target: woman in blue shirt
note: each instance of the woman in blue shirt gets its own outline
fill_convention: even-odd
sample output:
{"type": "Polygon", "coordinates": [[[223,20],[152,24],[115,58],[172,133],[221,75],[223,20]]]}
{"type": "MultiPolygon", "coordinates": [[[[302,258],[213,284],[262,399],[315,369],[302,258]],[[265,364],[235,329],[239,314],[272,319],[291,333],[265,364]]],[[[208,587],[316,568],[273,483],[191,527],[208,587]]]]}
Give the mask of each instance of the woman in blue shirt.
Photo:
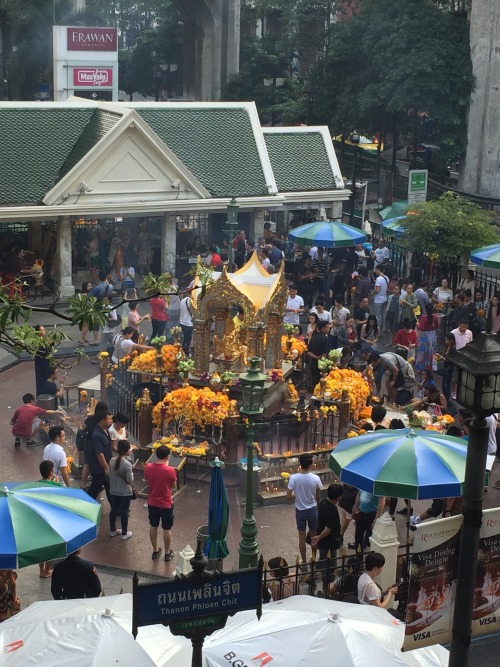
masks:
{"type": "Polygon", "coordinates": [[[369,539],[372,533],[372,527],[374,522],[382,513],[385,502],[385,497],[378,497],[365,491],[360,491],[357,496],[353,514],[356,523],[354,543],[355,541],[355,549],[357,553],[361,553],[365,548],[370,548],[369,539]]]}

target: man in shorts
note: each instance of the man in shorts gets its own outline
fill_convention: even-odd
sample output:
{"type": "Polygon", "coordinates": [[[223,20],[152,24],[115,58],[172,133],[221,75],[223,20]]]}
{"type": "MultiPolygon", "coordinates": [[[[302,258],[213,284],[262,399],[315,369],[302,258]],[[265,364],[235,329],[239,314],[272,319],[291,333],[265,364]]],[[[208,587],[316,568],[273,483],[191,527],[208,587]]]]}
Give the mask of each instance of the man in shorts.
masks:
{"type": "MultiPolygon", "coordinates": [[[[302,571],[307,571],[306,560],[306,532],[308,527],[311,539],[316,536],[317,532],[318,516],[318,506],[322,485],[320,477],[316,474],[311,472],[311,468],[313,463],[313,456],[309,454],[305,454],[299,457],[300,467],[300,472],[291,476],[288,484],[287,499],[295,498],[295,505],[296,523],[299,536],[299,550],[303,564],[299,566],[302,571]]],[[[312,547],[314,557],[316,551],[316,547],[312,547]]]]}
{"type": "Polygon", "coordinates": [[[164,561],[169,561],[173,559],[174,553],[170,548],[171,542],[171,530],[174,520],[173,509],[172,490],[176,483],[177,477],[174,468],[168,465],[169,449],[162,445],[156,451],[156,461],[147,464],[144,471],[144,476],[149,485],[148,500],[148,512],[150,527],[150,538],[153,550],[151,559],[156,560],[161,556],[162,547],[158,547],[158,529],[161,521],[163,532],[163,537],[165,552],[164,561]]]}
{"type": "Polygon", "coordinates": [[[47,410],[36,405],[36,400],[33,394],[28,393],[22,396],[23,405],[16,409],[11,420],[12,432],[15,438],[15,446],[19,447],[22,441],[26,442],[28,447],[36,444],[35,438],[42,424],[41,415],[49,415],[60,414],[58,410],[47,410]]]}

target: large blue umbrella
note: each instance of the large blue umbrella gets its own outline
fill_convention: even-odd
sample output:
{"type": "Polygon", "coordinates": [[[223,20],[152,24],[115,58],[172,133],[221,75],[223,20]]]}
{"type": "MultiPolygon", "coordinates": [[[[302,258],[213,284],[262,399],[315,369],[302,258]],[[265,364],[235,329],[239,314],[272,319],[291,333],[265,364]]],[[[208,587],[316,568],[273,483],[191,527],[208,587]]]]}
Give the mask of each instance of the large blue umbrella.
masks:
{"type": "Polygon", "coordinates": [[[319,221],[303,225],[290,231],[288,235],[289,239],[300,245],[309,245],[332,248],[335,247],[349,247],[363,242],[366,238],[366,234],[356,228],[337,221],[327,220],[329,221],[319,221]]]}
{"type": "Polygon", "coordinates": [[[492,245],[485,246],[472,250],[470,257],[470,261],[476,264],[491,268],[500,268],[500,244],[494,244],[492,245]]]}
{"type": "Polygon", "coordinates": [[[101,505],[82,490],[45,482],[18,483],[8,482],[0,485],[0,569],[15,569],[53,559],[64,557],[97,538],[101,514],[101,505]]]}
{"type": "Polygon", "coordinates": [[[431,430],[416,430],[415,429],[381,430],[341,441],[330,456],[329,467],[340,476],[341,481],[375,495],[417,499],[425,499],[461,496],[465,474],[467,446],[463,440],[431,430]]]}
{"type": "Polygon", "coordinates": [[[229,552],[226,540],[229,516],[229,505],[222,470],[223,463],[216,457],[214,461],[209,464],[212,468],[209,496],[208,527],[208,537],[204,549],[204,554],[211,560],[219,560],[228,556],[229,552]]]}

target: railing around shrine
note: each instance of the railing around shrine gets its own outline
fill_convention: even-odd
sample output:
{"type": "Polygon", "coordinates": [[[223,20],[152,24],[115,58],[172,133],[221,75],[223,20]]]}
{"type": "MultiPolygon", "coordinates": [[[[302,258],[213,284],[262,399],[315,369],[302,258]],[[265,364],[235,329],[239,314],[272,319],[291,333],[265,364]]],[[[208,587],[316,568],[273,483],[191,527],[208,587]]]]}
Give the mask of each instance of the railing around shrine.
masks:
{"type": "MultiPolygon", "coordinates": [[[[301,564],[298,556],[294,565],[284,565],[270,570],[268,563],[264,565],[263,601],[277,600],[294,595],[308,595],[358,604],[357,581],[364,571],[364,554],[347,554],[343,548],[341,556],[335,557],[338,552],[328,552],[325,559],[311,560],[305,564],[301,564]]],[[[399,590],[395,597],[395,606],[399,618],[404,620],[407,608],[407,579],[403,573],[409,569],[406,564],[408,560],[407,547],[401,547],[398,551],[397,581],[399,582],[399,590]]]]}

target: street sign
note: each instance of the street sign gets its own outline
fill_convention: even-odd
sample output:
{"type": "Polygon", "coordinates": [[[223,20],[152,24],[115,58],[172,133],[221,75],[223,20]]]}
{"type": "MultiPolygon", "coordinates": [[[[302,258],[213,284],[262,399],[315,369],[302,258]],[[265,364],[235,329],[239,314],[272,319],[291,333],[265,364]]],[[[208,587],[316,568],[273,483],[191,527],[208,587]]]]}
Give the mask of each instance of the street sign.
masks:
{"type": "Polygon", "coordinates": [[[409,170],[408,191],[408,203],[411,204],[425,202],[427,198],[428,170],[409,170]]]}
{"type": "Polygon", "coordinates": [[[172,621],[169,626],[173,635],[184,635],[185,633],[189,633],[195,630],[213,630],[220,629],[224,626],[227,619],[227,615],[223,614],[212,615],[201,618],[181,620],[179,621],[172,621]]]}
{"type": "Polygon", "coordinates": [[[261,603],[262,575],[259,568],[252,568],[228,573],[204,574],[203,581],[190,576],[177,578],[159,583],[154,582],[134,585],[134,614],[133,623],[134,627],[161,623],[165,625],[185,619],[193,619],[221,614],[231,614],[242,610],[257,609],[261,603]]]}

